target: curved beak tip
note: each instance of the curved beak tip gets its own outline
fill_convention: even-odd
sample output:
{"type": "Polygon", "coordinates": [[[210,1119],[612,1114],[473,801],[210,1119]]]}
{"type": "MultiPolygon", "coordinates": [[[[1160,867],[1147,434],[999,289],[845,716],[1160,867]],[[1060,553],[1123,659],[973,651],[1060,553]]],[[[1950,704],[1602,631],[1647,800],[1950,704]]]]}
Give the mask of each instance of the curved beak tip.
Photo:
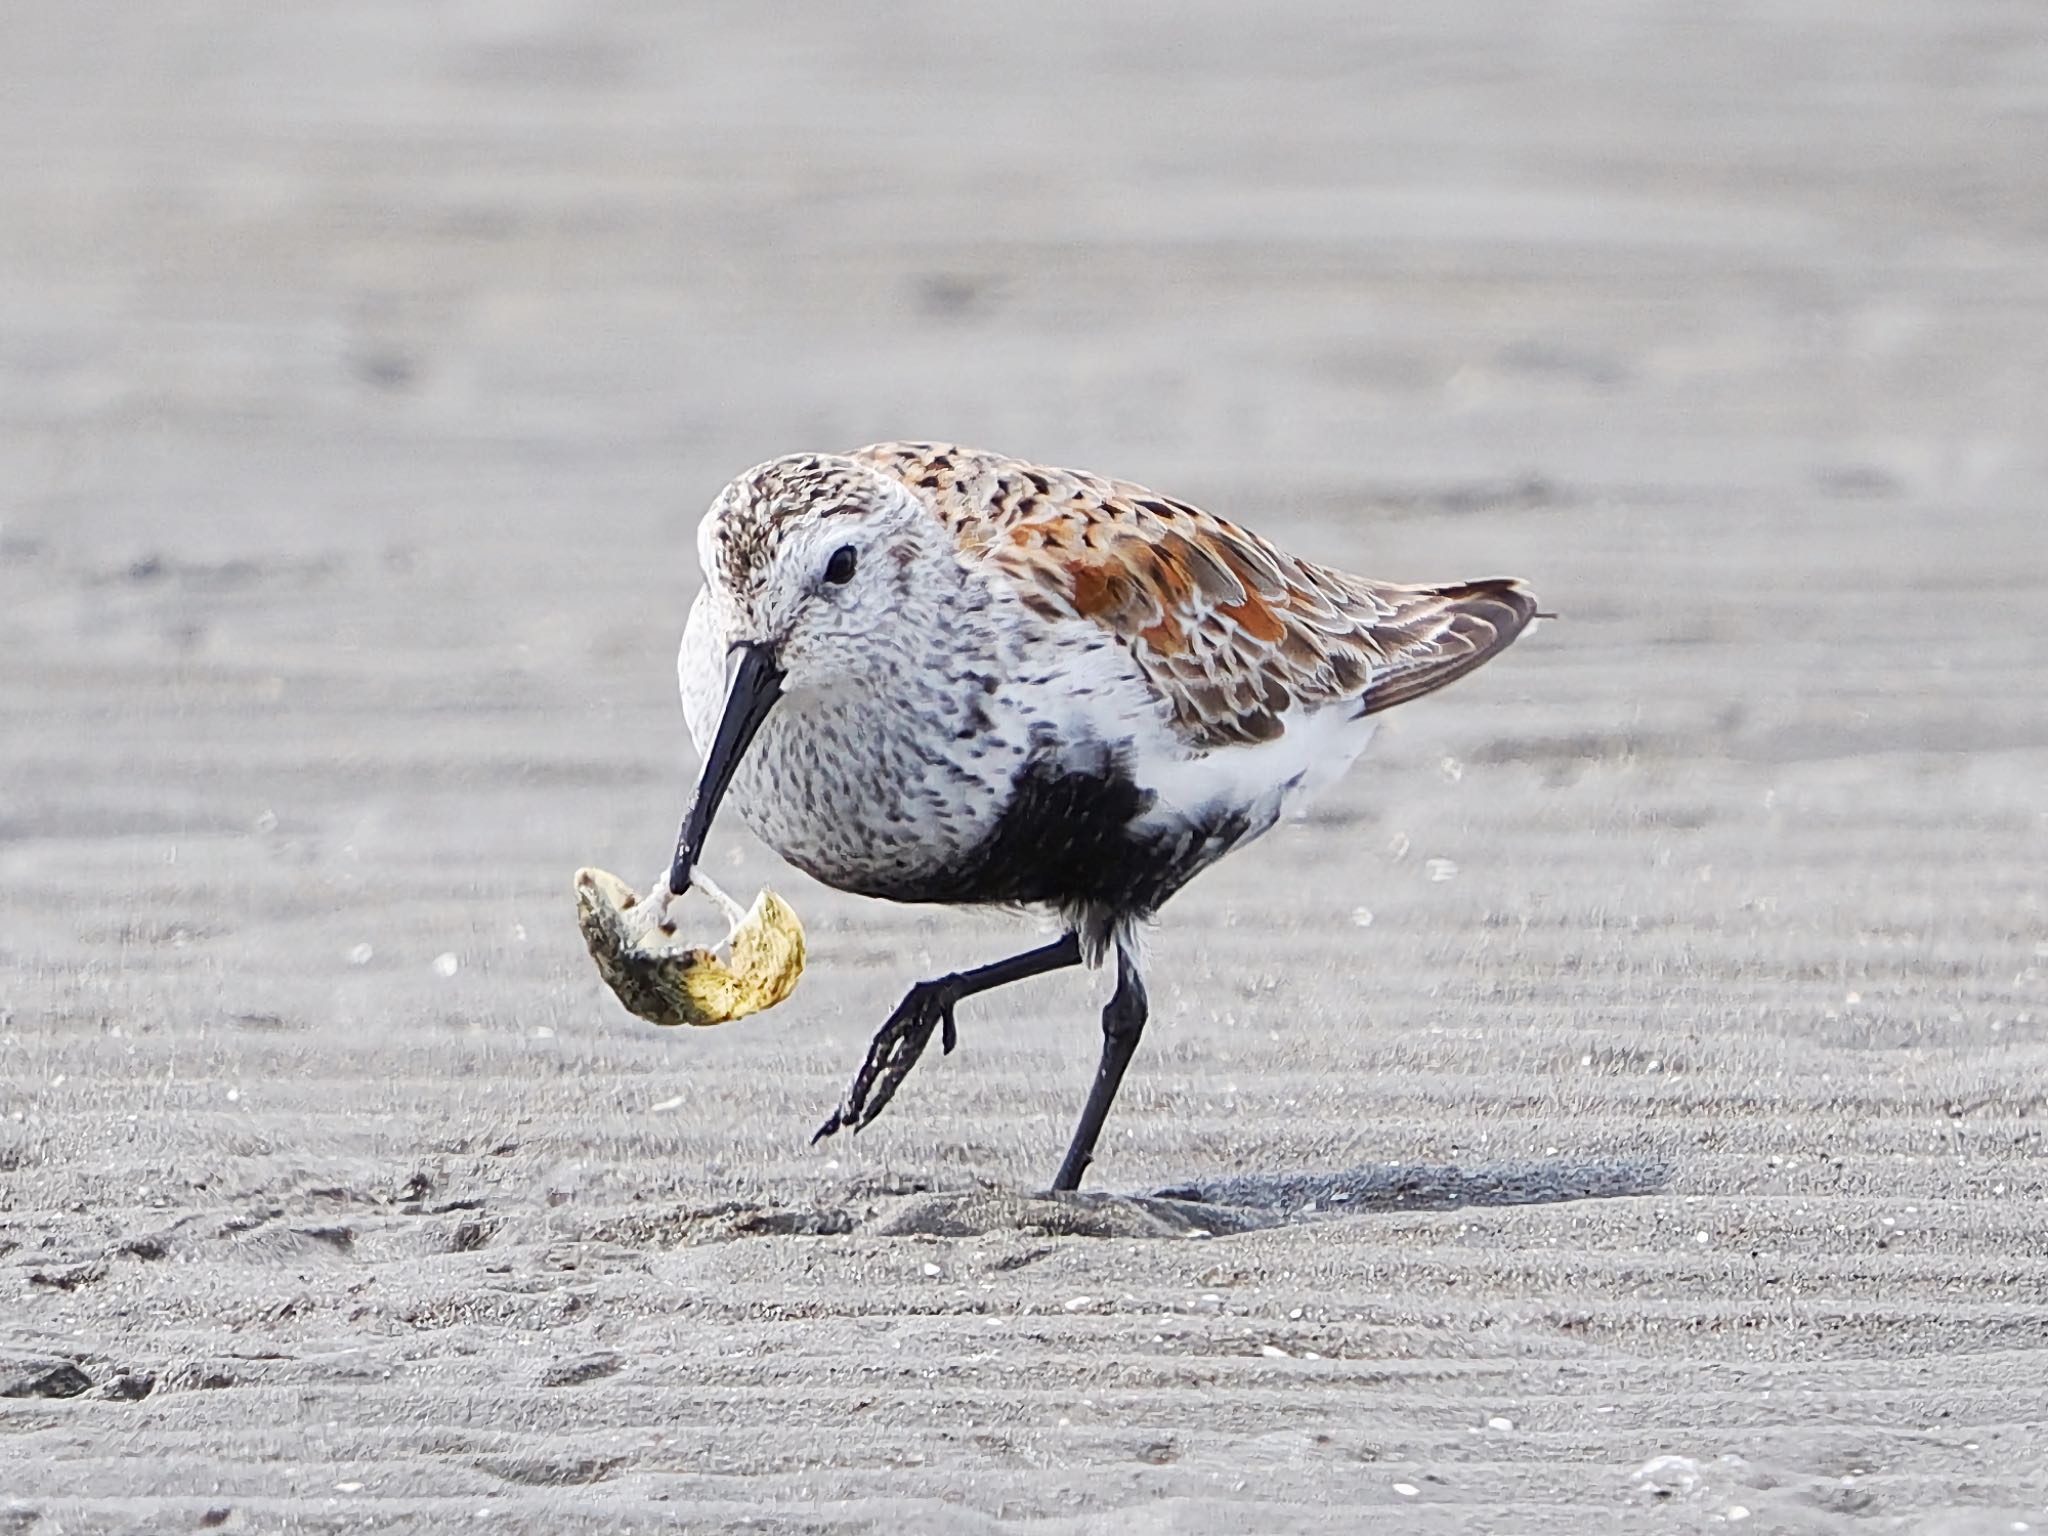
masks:
{"type": "Polygon", "coordinates": [[[745,751],[781,694],[784,672],[771,645],[756,642],[733,645],[727,654],[725,704],[711,745],[706,754],[692,800],[681,827],[669,878],[670,893],[678,896],[686,892],[713,819],[745,751]]]}

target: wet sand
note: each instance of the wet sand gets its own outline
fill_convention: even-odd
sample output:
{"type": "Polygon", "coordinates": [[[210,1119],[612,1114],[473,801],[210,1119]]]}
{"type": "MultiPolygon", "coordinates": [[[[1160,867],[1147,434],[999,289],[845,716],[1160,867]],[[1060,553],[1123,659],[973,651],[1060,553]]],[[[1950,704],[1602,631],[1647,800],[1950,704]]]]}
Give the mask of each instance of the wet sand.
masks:
{"type": "Polygon", "coordinates": [[[2017,3],[1544,10],[1478,0],[1392,21],[1347,8],[726,10],[377,2],[345,8],[45,6],[11,18],[0,147],[0,1531],[661,1530],[1674,1530],[2007,1532],[2048,1519],[2048,531],[2048,15],[2017,3]],[[1030,923],[865,902],[812,885],[723,823],[714,870],[736,892],[772,880],[810,924],[812,968],[790,1004],[728,1029],[657,1032],[604,995],[575,931],[569,876],[587,862],[649,880],[663,864],[692,766],[671,683],[700,510],[730,474],[773,452],[939,436],[1144,479],[1337,564],[1403,580],[1522,574],[1562,615],[1470,681],[1394,715],[1339,790],[1188,890],[1154,936],[1154,1018],[1083,1200],[1041,1199],[1092,1074],[1103,978],[1062,975],[976,1001],[869,1132],[808,1144],[902,988],[1028,940],[1030,923]]]}

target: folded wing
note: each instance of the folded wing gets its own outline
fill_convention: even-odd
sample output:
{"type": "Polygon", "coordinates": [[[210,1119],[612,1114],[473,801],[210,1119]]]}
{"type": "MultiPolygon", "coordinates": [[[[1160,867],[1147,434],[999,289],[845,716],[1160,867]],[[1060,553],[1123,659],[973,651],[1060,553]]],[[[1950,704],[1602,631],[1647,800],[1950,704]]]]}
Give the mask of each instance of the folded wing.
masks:
{"type": "Polygon", "coordinates": [[[1092,620],[1120,639],[1171,704],[1177,732],[1198,750],[1271,740],[1285,733],[1290,710],[1350,705],[1361,717],[1422,696],[1470,672],[1511,643],[1536,614],[1536,599],[1514,579],[1494,579],[1434,586],[1393,584],[1356,577],[1292,557],[1253,533],[1141,486],[946,445],[891,442],[862,449],[851,457],[902,482],[934,507],[967,554],[1002,572],[1027,604],[1049,617],[1092,620]]]}

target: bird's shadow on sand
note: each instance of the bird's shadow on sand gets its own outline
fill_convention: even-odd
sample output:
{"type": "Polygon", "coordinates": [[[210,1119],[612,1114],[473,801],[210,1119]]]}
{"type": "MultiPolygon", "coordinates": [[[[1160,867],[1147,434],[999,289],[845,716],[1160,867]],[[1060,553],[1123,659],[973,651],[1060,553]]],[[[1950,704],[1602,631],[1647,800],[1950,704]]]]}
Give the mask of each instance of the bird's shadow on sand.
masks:
{"type": "Polygon", "coordinates": [[[798,1210],[727,1206],[691,1234],[700,1241],[755,1235],[841,1235],[969,1237],[1007,1230],[1050,1236],[1144,1238],[1217,1237],[1348,1215],[1559,1203],[1660,1193],[1675,1175],[1675,1164],[1659,1159],[1547,1160],[1502,1162],[1470,1168],[1436,1165],[1385,1165],[1335,1172],[1237,1176],[1193,1181],[1141,1195],[1100,1193],[1034,1194],[997,1189],[909,1194],[887,1198],[865,1215],[844,1209],[798,1210]]]}

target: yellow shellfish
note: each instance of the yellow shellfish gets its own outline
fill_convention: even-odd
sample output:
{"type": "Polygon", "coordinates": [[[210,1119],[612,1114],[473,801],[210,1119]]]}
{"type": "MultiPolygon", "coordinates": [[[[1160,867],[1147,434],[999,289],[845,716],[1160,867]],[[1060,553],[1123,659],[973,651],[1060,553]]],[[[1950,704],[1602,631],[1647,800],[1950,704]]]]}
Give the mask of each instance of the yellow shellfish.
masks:
{"type": "Polygon", "coordinates": [[[763,889],[746,911],[699,874],[692,880],[719,904],[729,923],[727,962],[713,948],[676,944],[656,919],[657,902],[644,900],[620,878],[600,869],[583,868],[574,877],[579,925],[601,976],[622,1004],[637,1016],[663,1026],[708,1026],[733,1021],[775,1006],[790,995],[806,963],[805,935],[793,908],[771,890],[763,889]]]}

